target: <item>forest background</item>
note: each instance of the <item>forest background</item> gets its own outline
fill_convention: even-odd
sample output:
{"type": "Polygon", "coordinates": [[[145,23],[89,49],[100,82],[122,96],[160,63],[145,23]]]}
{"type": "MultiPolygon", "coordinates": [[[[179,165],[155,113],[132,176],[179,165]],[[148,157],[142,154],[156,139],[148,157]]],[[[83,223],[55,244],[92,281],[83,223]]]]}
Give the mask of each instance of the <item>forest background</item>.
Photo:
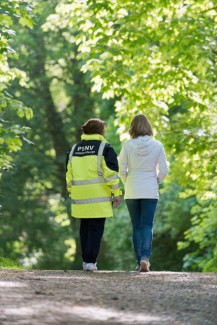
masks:
{"type": "MultiPolygon", "coordinates": [[[[202,0],[171,1],[161,0],[145,1],[115,0],[33,1],[3,0],[0,4],[0,163],[1,168],[0,215],[0,260],[7,258],[18,261],[22,265],[39,269],[81,269],[81,262],[79,240],[79,222],[70,217],[70,203],[65,186],[65,159],[67,150],[80,139],[82,125],[89,117],[99,117],[107,122],[106,138],[119,154],[123,142],[129,137],[127,132],[132,117],[139,112],[145,113],[153,124],[156,139],[163,141],[170,166],[169,176],[160,188],[160,196],[155,219],[153,249],[151,260],[153,270],[217,272],[217,177],[216,170],[217,140],[216,76],[215,63],[217,51],[216,36],[216,7],[212,1],[202,0]]],[[[133,270],[136,264],[132,246],[130,221],[124,200],[115,212],[115,217],[107,221],[99,261],[99,268],[106,269],[133,270]]]]}

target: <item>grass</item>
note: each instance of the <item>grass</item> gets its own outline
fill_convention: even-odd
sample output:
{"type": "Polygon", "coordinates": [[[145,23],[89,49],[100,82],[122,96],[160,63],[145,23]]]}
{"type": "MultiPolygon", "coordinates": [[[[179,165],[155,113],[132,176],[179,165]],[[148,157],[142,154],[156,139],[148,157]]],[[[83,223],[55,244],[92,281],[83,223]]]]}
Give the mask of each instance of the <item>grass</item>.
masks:
{"type": "Polygon", "coordinates": [[[10,260],[12,259],[0,257],[0,269],[24,269],[22,266],[21,267],[17,261],[10,260]]]}

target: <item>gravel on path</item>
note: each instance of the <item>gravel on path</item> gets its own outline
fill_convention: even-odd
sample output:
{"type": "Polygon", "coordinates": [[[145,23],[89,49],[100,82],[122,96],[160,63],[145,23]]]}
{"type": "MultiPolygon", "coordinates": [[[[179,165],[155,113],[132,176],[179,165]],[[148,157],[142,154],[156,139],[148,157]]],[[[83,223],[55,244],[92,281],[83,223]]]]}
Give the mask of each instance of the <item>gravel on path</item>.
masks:
{"type": "Polygon", "coordinates": [[[0,270],[0,325],[24,325],[28,324],[35,325],[41,325],[50,324],[54,325],[105,324],[135,324],[142,325],[146,324],[157,325],[217,325],[217,274],[211,273],[158,272],[141,273],[137,272],[107,271],[88,272],[80,271],[56,271],[0,270]]]}

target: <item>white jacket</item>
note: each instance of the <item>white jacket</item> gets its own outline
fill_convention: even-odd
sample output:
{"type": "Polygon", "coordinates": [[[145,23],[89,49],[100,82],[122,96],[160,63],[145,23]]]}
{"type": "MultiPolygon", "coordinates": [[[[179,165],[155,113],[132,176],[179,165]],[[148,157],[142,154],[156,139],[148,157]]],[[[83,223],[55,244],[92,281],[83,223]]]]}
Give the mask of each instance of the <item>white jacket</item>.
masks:
{"type": "Polygon", "coordinates": [[[125,199],[143,198],[158,199],[159,197],[158,188],[158,184],[160,184],[166,176],[168,172],[168,168],[165,151],[162,143],[158,141],[147,135],[132,139],[125,142],[121,150],[119,158],[119,170],[120,176],[122,180],[125,185],[125,199]]]}

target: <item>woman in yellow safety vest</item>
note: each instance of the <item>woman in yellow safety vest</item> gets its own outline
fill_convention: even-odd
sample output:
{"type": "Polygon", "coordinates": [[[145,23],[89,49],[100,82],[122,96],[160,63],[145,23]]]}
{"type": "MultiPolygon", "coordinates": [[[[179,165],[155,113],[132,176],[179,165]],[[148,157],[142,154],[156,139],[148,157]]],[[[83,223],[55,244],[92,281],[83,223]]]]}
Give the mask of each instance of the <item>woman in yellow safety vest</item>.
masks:
{"type": "Polygon", "coordinates": [[[67,170],[66,175],[67,188],[70,194],[71,200],[71,216],[81,219],[80,228],[80,239],[83,263],[83,270],[90,271],[97,270],[96,261],[99,253],[100,245],[104,230],[105,218],[113,216],[112,203],[113,200],[116,208],[121,202],[120,197],[121,191],[118,176],[118,165],[117,156],[112,146],[104,139],[105,129],[105,122],[99,119],[93,118],[87,121],[82,127],[83,133],[81,137],[81,141],[73,146],[67,154],[66,166],[67,170]]]}

